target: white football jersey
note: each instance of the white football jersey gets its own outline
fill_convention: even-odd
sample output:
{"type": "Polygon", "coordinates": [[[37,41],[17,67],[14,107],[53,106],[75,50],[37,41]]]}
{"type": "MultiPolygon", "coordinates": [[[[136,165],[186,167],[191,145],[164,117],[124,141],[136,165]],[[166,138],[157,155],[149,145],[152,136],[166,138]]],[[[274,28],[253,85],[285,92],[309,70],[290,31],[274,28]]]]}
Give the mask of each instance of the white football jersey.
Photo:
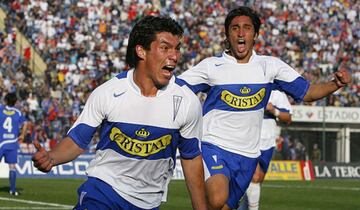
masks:
{"type": "Polygon", "coordinates": [[[197,97],[182,81],[172,77],[168,86],[158,92],[156,97],[146,97],[142,95],[140,90],[133,80],[133,70],[121,73],[95,89],[89,97],[84,109],[77,120],[67,134],[82,148],[86,149],[98,126],[100,126],[99,134],[100,138],[95,156],[87,170],[87,175],[101,179],[113,187],[117,193],[131,203],[139,207],[147,209],[157,207],[166,199],[167,187],[172,176],[176,161],[176,150],[179,148],[181,158],[191,159],[200,155],[200,141],[202,130],[202,119],[201,106],[197,97]]]}
{"type": "MultiPolygon", "coordinates": [[[[279,134],[277,131],[277,127],[276,118],[275,116],[266,112],[265,111],[264,118],[264,119],[262,123],[261,138],[260,143],[260,150],[267,150],[275,146],[275,142],[276,138],[279,134]]],[[[273,106],[281,112],[287,112],[291,114],[292,114],[291,104],[290,103],[285,93],[281,92],[277,90],[273,90],[270,95],[269,102],[267,103],[272,103],[273,106]]]]}
{"type": "Polygon", "coordinates": [[[211,143],[231,152],[249,157],[255,158],[260,155],[260,134],[264,111],[270,95],[272,89],[281,89],[297,101],[301,101],[306,93],[310,83],[302,77],[291,67],[279,59],[271,56],[259,56],[254,52],[249,62],[244,64],[237,63],[236,59],[224,52],[221,56],[207,58],[183,73],[179,78],[185,80],[194,92],[207,92],[207,97],[203,106],[203,140],[211,143]]]}

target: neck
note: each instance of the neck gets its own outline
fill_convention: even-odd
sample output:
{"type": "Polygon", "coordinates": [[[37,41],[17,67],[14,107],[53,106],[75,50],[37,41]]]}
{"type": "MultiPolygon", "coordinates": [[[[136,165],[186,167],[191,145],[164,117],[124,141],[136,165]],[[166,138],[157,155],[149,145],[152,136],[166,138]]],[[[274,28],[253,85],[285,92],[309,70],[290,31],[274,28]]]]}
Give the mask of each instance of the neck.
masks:
{"type": "Polygon", "coordinates": [[[235,58],[237,62],[238,63],[245,64],[243,63],[248,63],[250,59],[253,54],[253,51],[252,50],[249,52],[244,55],[246,56],[236,56],[235,52],[234,54],[230,49],[228,52],[228,54],[229,54],[235,58]]]}
{"type": "Polygon", "coordinates": [[[149,77],[147,77],[145,73],[139,72],[142,70],[136,69],[134,72],[133,79],[135,83],[139,88],[141,92],[142,95],[148,97],[152,97],[156,96],[158,89],[153,82],[149,77]]]}
{"type": "Polygon", "coordinates": [[[237,59],[237,63],[244,64],[244,63],[248,63],[250,59],[250,57],[244,57],[246,58],[237,59]]]}

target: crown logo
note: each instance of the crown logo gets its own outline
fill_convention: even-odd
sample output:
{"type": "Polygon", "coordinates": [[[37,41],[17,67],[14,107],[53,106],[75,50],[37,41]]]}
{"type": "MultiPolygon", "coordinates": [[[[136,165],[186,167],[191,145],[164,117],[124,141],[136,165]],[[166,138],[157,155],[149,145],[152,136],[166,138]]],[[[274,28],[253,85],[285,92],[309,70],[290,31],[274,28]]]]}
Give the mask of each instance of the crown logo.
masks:
{"type": "Polygon", "coordinates": [[[135,134],[140,137],[145,138],[149,136],[150,134],[151,133],[147,131],[143,128],[141,129],[136,131],[135,134]]]}
{"type": "Polygon", "coordinates": [[[248,94],[251,90],[251,89],[245,86],[244,87],[240,89],[240,92],[243,94],[248,94]]]}

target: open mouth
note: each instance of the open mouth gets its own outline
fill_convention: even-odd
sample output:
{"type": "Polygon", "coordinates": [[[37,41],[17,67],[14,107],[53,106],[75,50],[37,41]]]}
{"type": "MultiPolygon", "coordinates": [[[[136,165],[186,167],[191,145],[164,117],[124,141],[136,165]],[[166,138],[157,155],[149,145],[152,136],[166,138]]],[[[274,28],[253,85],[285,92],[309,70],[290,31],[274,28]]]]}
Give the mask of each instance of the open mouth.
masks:
{"type": "Polygon", "coordinates": [[[237,47],[239,52],[242,52],[246,50],[246,43],[244,39],[240,38],[237,43],[238,43],[238,47],[237,47]]]}
{"type": "Polygon", "coordinates": [[[238,39],[238,44],[241,45],[245,45],[245,40],[243,39],[238,39]]]}
{"type": "Polygon", "coordinates": [[[175,66],[170,65],[166,65],[165,67],[164,65],[162,69],[169,71],[173,71],[175,68],[175,66]]]}
{"type": "Polygon", "coordinates": [[[162,73],[167,77],[170,79],[172,75],[172,73],[175,68],[175,66],[171,65],[165,65],[167,66],[163,66],[162,69],[163,70],[162,73]]]}

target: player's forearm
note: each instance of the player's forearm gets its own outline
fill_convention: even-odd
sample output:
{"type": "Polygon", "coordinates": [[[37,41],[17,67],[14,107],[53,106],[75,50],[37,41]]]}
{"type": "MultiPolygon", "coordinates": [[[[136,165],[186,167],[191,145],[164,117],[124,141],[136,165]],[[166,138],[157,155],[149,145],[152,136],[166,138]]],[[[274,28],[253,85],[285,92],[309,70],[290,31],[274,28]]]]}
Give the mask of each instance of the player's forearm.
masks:
{"type": "Polygon", "coordinates": [[[290,123],[292,118],[291,119],[291,114],[287,112],[280,112],[279,116],[278,117],[278,118],[281,122],[290,123]]]}
{"type": "Polygon", "coordinates": [[[52,164],[55,165],[66,163],[73,160],[85,151],[77,145],[71,138],[67,137],[66,137],[52,150],[49,152],[49,156],[52,160],[52,164]]]}
{"type": "Polygon", "coordinates": [[[199,156],[193,159],[189,160],[182,159],[181,161],[184,173],[187,186],[189,192],[191,197],[193,209],[198,210],[203,210],[207,209],[206,204],[205,188],[204,173],[203,164],[201,155],[199,155],[199,156]]]}
{"type": "Polygon", "coordinates": [[[303,100],[303,101],[308,102],[310,102],[318,100],[329,95],[334,92],[340,88],[334,81],[330,81],[330,82],[319,84],[314,84],[310,85],[310,86],[303,100]]]}

